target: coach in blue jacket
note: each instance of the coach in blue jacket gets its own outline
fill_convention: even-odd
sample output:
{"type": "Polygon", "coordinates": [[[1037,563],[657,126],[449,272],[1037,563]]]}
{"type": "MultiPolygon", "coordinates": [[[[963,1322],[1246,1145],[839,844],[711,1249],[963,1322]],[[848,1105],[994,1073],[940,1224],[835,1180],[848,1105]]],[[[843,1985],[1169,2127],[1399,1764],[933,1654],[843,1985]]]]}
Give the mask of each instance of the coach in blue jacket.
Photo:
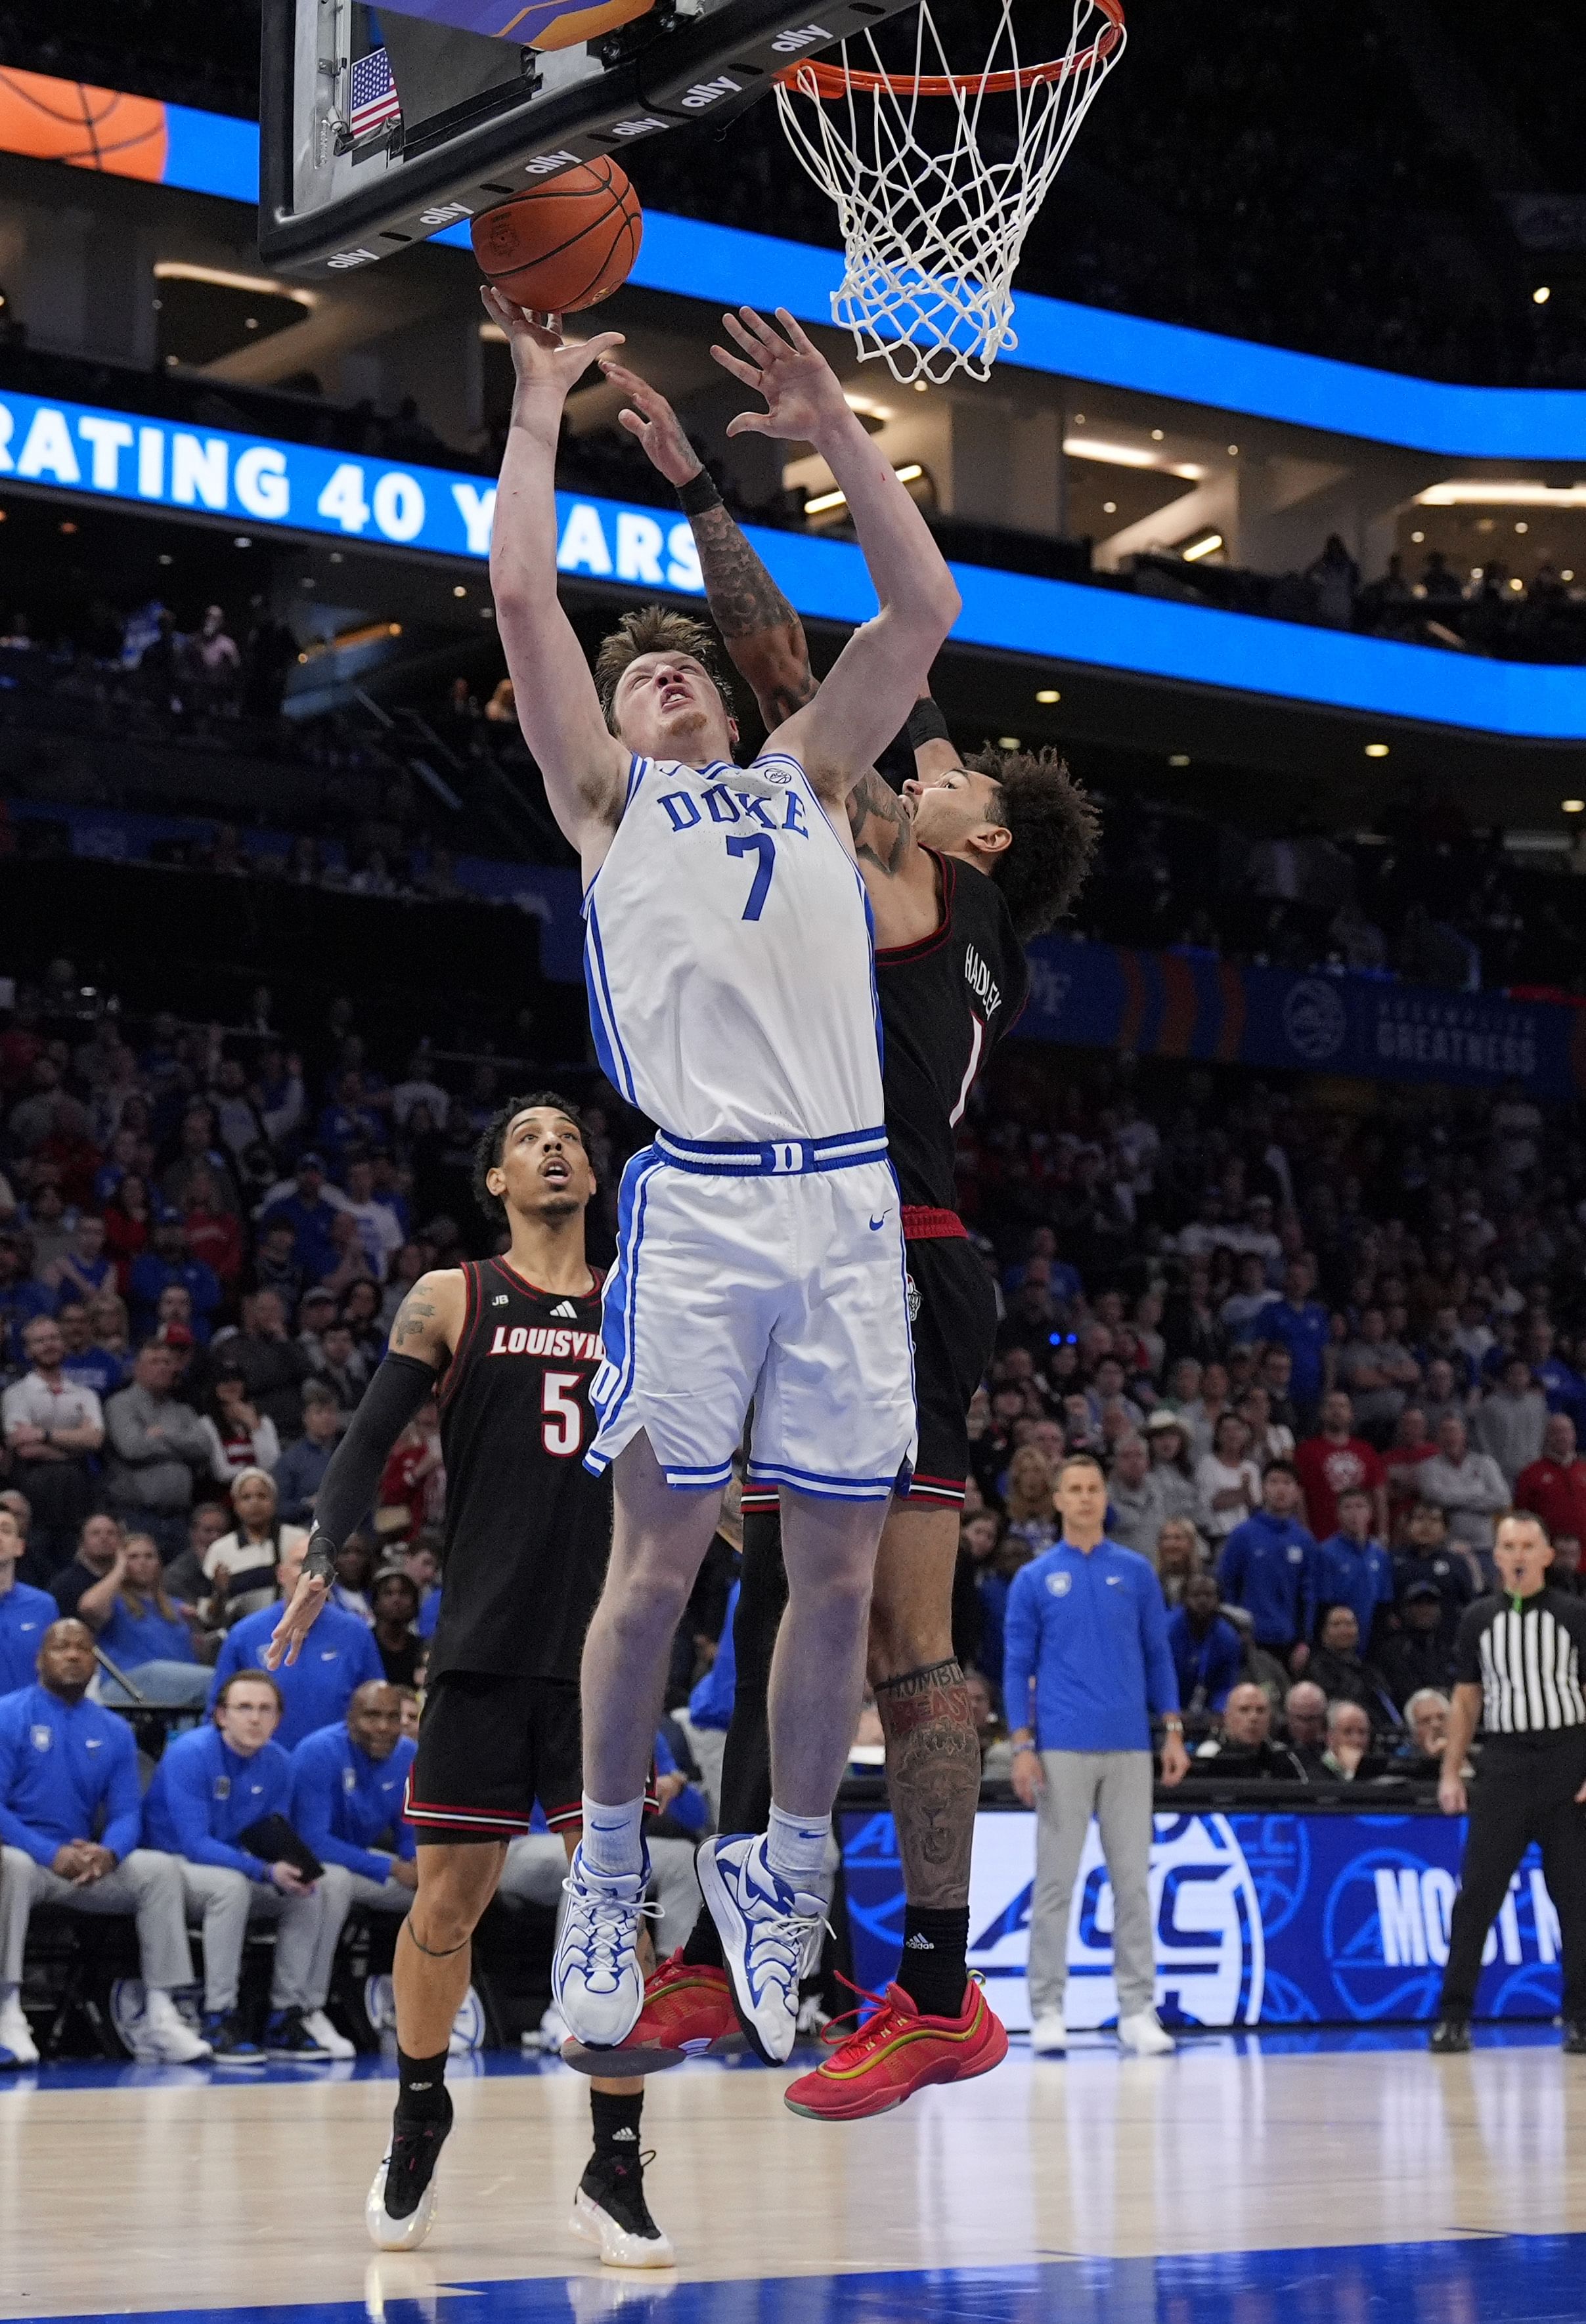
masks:
{"type": "Polygon", "coordinates": [[[1149,1864],[1153,1828],[1152,1717],[1165,1721],[1162,1781],[1175,1785],[1188,1769],[1161,1588],[1148,1561],[1105,1538],[1106,1484],[1098,1462],[1076,1453],[1063,1462],[1054,1501],[1064,1529],[1059,1545],[1015,1574],[1005,1621],[1004,1699],[1012,1732],[1014,1787],[1024,1803],[1039,1811],[1028,1957],[1033,2047],[1038,2054],[1057,2054],[1067,2047],[1064,2010],[1070,1903],[1091,1817],[1095,1812],[1112,1888],[1119,2040],[1139,2054],[1161,2054],[1176,2046],[1157,2019],[1149,1864]]]}
{"type": "MultiPolygon", "coordinates": [[[[355,1689],[366,1681],[384,1679],[384,1669],[369,1625],[336,1604],[325,1605],[298,1659],[272,1674],[283,1702],[282,1717],[273,1739],[288,1752],[318,1729],[342,1721],[355,1689]]],[[[231,1629],[218,1657],[208,1700],[212,1711],[227,1679],[240,1671],[263,1669],[264,1655],[280,1619],[281,1605],[275,1602],[244,1618],[231,1629]]],[[[281,1597],[290,1600],[299,1581],[307,1536],[284,1555],[276,1573],[281,1597]]]]}
{"type": "Polygon", "coordinates": [[[417,1745],[401,1734],[401,1698],[397,1688],[383,1680],[360,1684],[348,1706],[346,1720],[309,1734],[291,1756],[293,1827],[325,1868],[319,1885],[328,1896],[327,1919],[337,1936],[353,1905],[405,1915],[412,1902],[417,1882],[415,1834],[402,1814],[408,1777],[417,1745]]]}

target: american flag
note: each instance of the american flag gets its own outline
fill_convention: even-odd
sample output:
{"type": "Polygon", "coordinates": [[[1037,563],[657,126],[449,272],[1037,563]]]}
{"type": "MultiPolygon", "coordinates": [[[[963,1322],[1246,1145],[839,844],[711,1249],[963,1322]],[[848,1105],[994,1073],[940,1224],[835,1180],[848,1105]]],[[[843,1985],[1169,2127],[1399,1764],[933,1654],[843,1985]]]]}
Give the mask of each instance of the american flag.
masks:
{"type": "Polygon", "coordinates": [[[385,48],[382,47],[352,62],[350,125],[355,139],[401,116],[401,106],[385,48]]]}

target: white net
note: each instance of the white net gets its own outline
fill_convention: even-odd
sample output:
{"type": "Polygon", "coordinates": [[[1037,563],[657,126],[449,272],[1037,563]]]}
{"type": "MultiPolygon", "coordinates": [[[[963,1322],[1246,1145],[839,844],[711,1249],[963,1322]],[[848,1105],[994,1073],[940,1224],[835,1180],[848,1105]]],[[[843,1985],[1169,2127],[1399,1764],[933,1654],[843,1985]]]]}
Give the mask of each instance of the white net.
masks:
{"type": "Polygon", "coordinates": [[[861,359],[882,358],[899,381],[945,380],[959,370],[983,380],[999,355],[1016,346],[1011,282],[1028,231],[1102,81],[1123,50],[1122,0],[1075,0],[1072,32],[1063,57],[1020,57],[1013,0],[991,0],[999,19],[990,56],[967,72],[949,58],[927,0],[918,9],[912,62],[883,61],[873,33],[845,42],[834,61],[809,61],[779,76],[776,93],[784,127],[801,164],[836,206],[846,254],[845,278],[832,301],[834,321],[853,331],[861,359]]]}

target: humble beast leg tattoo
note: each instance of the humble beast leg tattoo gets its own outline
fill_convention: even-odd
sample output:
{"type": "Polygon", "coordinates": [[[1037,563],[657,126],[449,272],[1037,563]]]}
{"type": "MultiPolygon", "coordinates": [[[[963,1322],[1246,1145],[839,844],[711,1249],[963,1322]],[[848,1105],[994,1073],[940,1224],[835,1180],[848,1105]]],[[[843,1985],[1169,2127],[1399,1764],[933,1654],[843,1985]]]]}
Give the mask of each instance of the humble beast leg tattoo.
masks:
{"type": "Polygon", "coordinates": [[[886,1740],[888,1784],[909,1904],[931,1911],[967,1906],[971,1857],[981,1778],[981,1756],[969,1692],[956,1657],[877,1684],[875,1697],[886,1740]]]}

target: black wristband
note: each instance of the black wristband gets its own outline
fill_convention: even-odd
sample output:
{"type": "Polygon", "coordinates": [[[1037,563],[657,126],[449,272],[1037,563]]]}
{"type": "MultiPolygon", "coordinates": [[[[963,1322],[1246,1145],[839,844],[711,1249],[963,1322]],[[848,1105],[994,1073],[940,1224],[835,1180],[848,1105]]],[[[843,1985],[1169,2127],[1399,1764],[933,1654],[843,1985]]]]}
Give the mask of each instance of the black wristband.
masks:
{"type": "Polygon", "coordinates": [[[722,504],[722,495],[707,470],[702,467],[696,476],[676,489],[678,501],[684,513],[691,517],[722,504]]]}
{"type": "Polygon", "coordinates": [[[917,749],[926,742],[933,740],[951,741],[947,722],[939,706],[931,696],[927,696],[917,701],[910,715],[906,730],[910,745],[917,749]]]}
{"type": "Polygon", "coordinates": [[[328,1587],[335,1580],[335,1547],[328,1535],[316,1527],[311,1532],[303,1559],[301,1572],[304,1577],[320,1582],[328,1587]]]}

